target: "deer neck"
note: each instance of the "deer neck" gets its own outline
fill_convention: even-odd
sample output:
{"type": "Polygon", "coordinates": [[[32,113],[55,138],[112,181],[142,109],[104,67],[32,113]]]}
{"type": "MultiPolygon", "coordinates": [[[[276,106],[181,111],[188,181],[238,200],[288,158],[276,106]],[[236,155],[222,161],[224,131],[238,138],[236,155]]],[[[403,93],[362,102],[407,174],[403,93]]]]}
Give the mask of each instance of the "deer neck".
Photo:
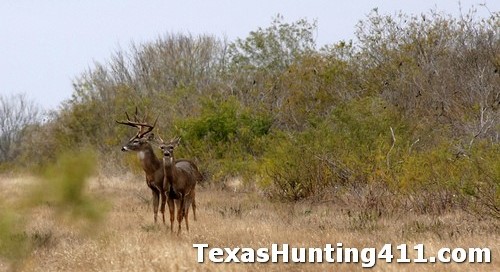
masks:
{"type": "Polygon", "coordinates": [[[163,158],[165,176],[166,176],[170,184],[172,184],[172,181],[176,179],[177,177],[177,169],[175,166],[175,159],[173,156],[170,158],[163,158]]]}
{"type": "Polygon", "coordinates": [[[140,160],[142,164],[143,169],[146,173],[150,173],[152,174],[161,167],[161,163],[159,159],[156,156],[151,146],[147,146],[145,149],[138,152],[138,157],[140,160]]]}

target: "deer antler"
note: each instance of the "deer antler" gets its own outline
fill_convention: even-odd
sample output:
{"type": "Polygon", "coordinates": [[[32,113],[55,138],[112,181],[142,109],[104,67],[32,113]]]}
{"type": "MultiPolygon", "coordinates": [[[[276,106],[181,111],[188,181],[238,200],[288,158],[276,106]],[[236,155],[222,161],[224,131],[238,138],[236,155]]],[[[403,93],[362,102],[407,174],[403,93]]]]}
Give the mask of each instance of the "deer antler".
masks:
{"type": "Polygon", "coordinates": [[[179,137],[176,137],[169,142],[175,146],[179,145],[180,141],[181,141],[181,137],[177,136],[179,137]]]}
{"type": "Polygon", "coordinates": [[[141,127],[139,131],[139,137],[142,137],[152,131],[156,125],[158,118],[158,116],[153,124],[154,125],[150,125],[146,123],[145,122],[141,124],[141,127]],[[146,129],[146,131],[142,132],[142,131],[145,127],[146,129]]]}
{"type": "Polygon", "coordinates": [[[159,134],[157,134],[158,138],[160,144],[164,144],[165,142],[164,141],[159,134]]]}
{"type": "Polygon", "coordinates": [[[130,120],[130,118],[127,112],[125,112],[127,119],[126,121],[119,121],[115,120],[116,123],[129,126],[138,128],[139,130],[135,137],[141,138],[142,137],[153,130],[156,125],[159,115],[155,120],[155,121],[152,126],[146,122],[147,114],[145,117],[142,122],[139,122],[137,117],[138,113],[137,106],[136,109],[134,119],[135,121],[130,120]]]}

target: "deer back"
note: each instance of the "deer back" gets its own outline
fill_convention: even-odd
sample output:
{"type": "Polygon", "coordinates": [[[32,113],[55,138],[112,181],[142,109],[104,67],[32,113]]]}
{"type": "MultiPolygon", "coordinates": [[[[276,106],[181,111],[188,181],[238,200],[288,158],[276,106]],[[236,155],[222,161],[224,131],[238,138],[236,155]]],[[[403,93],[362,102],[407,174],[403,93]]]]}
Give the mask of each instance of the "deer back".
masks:
{"type": "MultiPolygon", "coordinates": [[[[182,160],[176,160],[175,165],[168,162],[164,162],[165,171],[165,182],[172,186],[175,192],[183,194],[187,194],[193,190],[200,179],[201,175],[198,170],[195,164],[188,160],[180,159],[182,160]]],[[[166,184],[163,185],[166,186],[166,184]]]]}
{"type": "Polygon", "coordinates": [[[186,173],[187,176],[189,176],[189,179],[192,186],[196,185],[197,183],[202,181],[203,178],[197,167],[195,163],[189,160],[185,159],[180,159],[176,161],[176,167],[186,173]]]}

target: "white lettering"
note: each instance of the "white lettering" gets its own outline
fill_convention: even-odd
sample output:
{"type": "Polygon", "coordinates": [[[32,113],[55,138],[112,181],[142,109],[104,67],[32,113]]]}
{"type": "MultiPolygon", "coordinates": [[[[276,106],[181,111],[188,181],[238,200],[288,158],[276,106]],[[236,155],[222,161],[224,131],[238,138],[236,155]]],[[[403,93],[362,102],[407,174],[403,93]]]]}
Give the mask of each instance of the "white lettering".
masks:
{"type": "Polygon", "coordinates": [[[320,248],[310,248],[309,251],[309,262],[312,263],[316,262],[321,263],[322,263],[323,259],[323,250],[320,248]]]}
{"type": "Polygon", "coordinates": [[[255,253],[253,249],[251,248],[243,248],[242,250],[241,261],[245,263],[251,263],[255,262],[255,253]]]}
{"type": "Polygon", "coordinates": [[[261,248],[257,249],[257,262],[265,263],[269,261],[270,258],[268,252],[269,254],[269,249],[267,248],[261,248]]]}
{"type": "Polygon", "coordinates": [[[288,263],[288,244],[283,244],[282,248],[283,248],[280,252],[278,249],[278,245],[276,244],[272,244],[272,262],[274,263],[278,262],[278,255],[282,255],[283,261],[283,263],[288,263]]]}
{"type": "Polygon", "coordinates": [[[224,259],[222,258],[216,258],[223,255],[223,250],[220,248],[214,248],[209,251],[209,257],[210,261],[214,262],[215,263],[219,263],[224,261],[224,259]]]}
{"type": "Polygon", "coordinates": [[[445,263],[449,263],[451,260],[450,256],[449,258],[450,250],[449,248],[441,248],[438,252],[438,260],[441,262],[445,263]]]}
{"type": "Polygon", "coordinates": [[[304,263],[306,260],[306,249],[304,248],[292,248],[292,262],[297,263],[304,263]]]}
{"type": "Polygon", "coordinates": [[[335,258],[334,260],[333,255],[335,249],[334,248],[333,249],[331,244],[326,244],[324,249],[325,253],[325,258],[327,262],[331,263],[335,262],[335,258]]]}
{"type": "Polygon", "coordinates": [[[491,250],[488,248],[470,248],[469,251],[469,262],[474,263],[474,262],[481,263],[483,262],[483,257],[485,263],[490,263],[491,261],[491,250]]]}
{"type": "Polygon", "coordinates": [[[465,261],[467,257],[466,251],[464,249],[460,248],[457,248],[452,251],[451,255],[454,262],[461,263],[465,261]]]}
{"type": "Polygon", "coordinates": [[[346,248],[344,252],[345,252],[345,262],[349,263],[351,262],[358,263],[359,261],[359,253],[357,248],[346,248]]]}
{"type": "Polygon", "coordinates": [[[208,244],[193,244],[193,247],[196,248],[197,248],[197,260],[199,263],[203,263],[204,261],[204,248],[208,248],[208,244]]]}
{"type": "Polygon", "coordinates": [[[376,257],[375,252],[375,248],[363,248],[361,252],[361,255],[362,267],[368,267],[370,268],[374,266],[375,264],[376,257]]]}
{"type": "Polygon", "coordinates": [[[236,255],[239,252],[240,248],[230,249],[232,248],[224,248],[224,249],[228,255],[224,262],[226,262],[226,263],[234,261],[235,263],[239,263],[240,262],[236,255]]]}

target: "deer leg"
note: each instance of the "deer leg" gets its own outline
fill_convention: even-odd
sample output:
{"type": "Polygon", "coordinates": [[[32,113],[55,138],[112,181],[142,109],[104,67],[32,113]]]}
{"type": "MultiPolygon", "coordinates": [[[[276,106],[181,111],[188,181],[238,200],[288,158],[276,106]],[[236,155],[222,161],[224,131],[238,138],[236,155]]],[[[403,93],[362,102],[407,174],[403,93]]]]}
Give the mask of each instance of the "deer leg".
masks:
{"type": "Polygon", "coordinates": [[[184,196],[181,196],[180,203],[178,206],[177,212],[178,230],[178,236],[181,232],[181,224],[184,214],[184,210],[183,208],[185,203],[184,196]]]}
{"type": "Polygon", "coordinates": [[[165,226],[165,208],[167,196],[166,197],[166,193],[167,192],[163,191],[161,193],[161,207],[160,212],[161,210],[163,223],[165,226]]]}
{"type": "Polygon", "coordinates": [[[159,203],[159,192],[156,190],[152,189],[153,197],[153,205],[154,215],[154,219],[155,225],[157,222],[158,209],[159,203]]]}
{"type": "MultiPolygon", "coordinates": [[[[189,218],[188,220],[189,207],[190,207],[193,202],[194,204],[194,199],[192,197],[188,197],[185,201],[183,209],[184,211],[184,216],[186,227],[186,229],[189,233],[189,218]]],[[[194,210],[193,208],[193,212],[194,214],[194,210]]]]}
{"type": "MultiPolygon", "coordinates": [[[[192,194],[192,206],[194,221],[197,221],[196,216],[196,203],[195,196],[195,192],[193,189],[192,194]]],[[[186,217],[187,219],[187,214],[186,217]]]]}
{"type": "Polygon", "coordinates": [[[173,199],[169,197],[167,201],[169,210],[170,218],[170,226],[171,232],[173,232],[173,228],[175,213],[175,204],[173,199]]]}

